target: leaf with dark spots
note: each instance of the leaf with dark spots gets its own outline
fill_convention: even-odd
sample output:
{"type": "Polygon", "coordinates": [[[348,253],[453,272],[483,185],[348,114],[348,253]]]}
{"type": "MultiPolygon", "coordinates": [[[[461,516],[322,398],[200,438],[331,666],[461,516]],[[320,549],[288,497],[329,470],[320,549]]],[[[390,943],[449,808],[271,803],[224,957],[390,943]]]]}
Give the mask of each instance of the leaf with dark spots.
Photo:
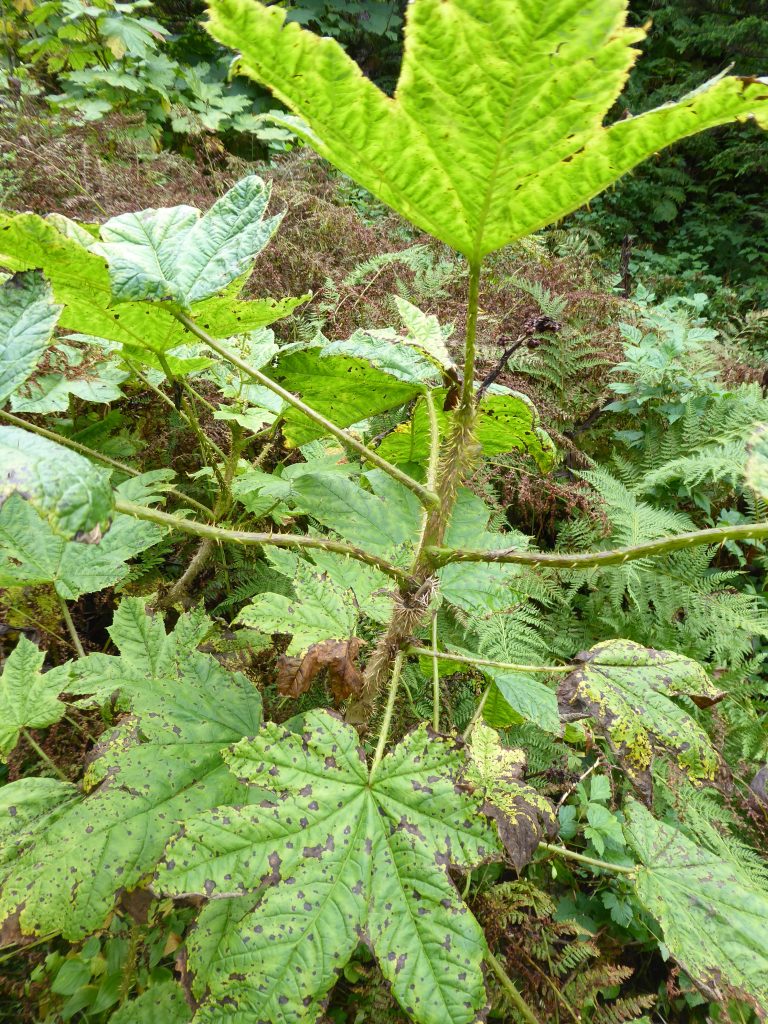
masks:
{"type": "Polygon", "coordinates": [[[182,616],[168,635],[160,619],[147,616],[142,599],[125,599],[117,610],[110,632],[120,656],[91,655],[72,664],[67,690],[110,698],[117,690],[119,706],[130,706],[132,712],[98,743],[84,781],[85,796],[72,799],[74,788],[44,780],[27,780],[2,789],[25,818],[9,841],[0,826],[0,924],[15,920],[22,935],[61,934],[74,941],[101,927],[116,902],[135,889],[156,864],[169,837],[177,832],[179,821],[211,805],[248,800],[249,792],[239,785],[224,764],[221,750],[259,727],[260,698],[246,678],[225,671],[212,657],[198,653],[195,647],[211,627],[205,616],[195,612],[182,616]]]}
{"type": "Polygon", "coordinates": [[[395,997],[422,1024],[471,1024],[486,1003],[481,961],[486,948],[482,931],[456,892],[448,868],[470,869],[502,852],[492,829],[480,812],[481,800],[459,782],[466,759],[461,745],[422,726],[412,732],[370,774],[355,731],[330,712],[312,711],[300,719],[301,732],[268,723],[253,739],[240,741],[226,756],[237,778],[277,791],[285,799],[209,811],[185,822],[185,833],[171,842],[154,884],[156,892],[173,896],[203,891],[207,879],[215,880],[217,897],[267,888],[253,909],[211,949],[190,950],[190,967],[207,993],[198,1015],[200,1021],[215,1022],[226,999],[233,1015],[274,1024],[316,1020],[336,978],[365,936],[395,997]],[[276,878],[267,868],[266,861],[278,851],[281,858],[276,878]],[[234,971],[245,974],[246,982],[233,982],[234,971]]]}
{"type": "Polygon", "coordinates": [[[340,702],[359,692],[362,684],[362,674],[354,663],[360,649],[360,641],[354,637],[348,640],[328,640],[311,645],[302,657],[280,656],[278,662],[277,689],[280,694],[296,698],[308,691],[318,674],[324,669],[328,669],[328,678],[335,701],[340,702]]]}
{"type": "Polygon", "coordinates": [[[696,784],[723,782],[726,778],[724,766],[703,728],[671,698],[686,696],[703,708],[717,703],[724,695],[711,681],[703,668],[691,659],[673,652],[652,650],[627,640],[613,640],[598,645],[576,657],[582,664],[560,682],[557,703],[565,723],[591,717],[602,732],[638,793],[649,803],[652,795],[651,767],[655,753],[660,750],[673,755],[679,768],[696,784]]]}
{"type": "Polygon", "coordinates": [[[496,731],[480,721],[473,730],[470,742],[470,759],[466,774],[467,781],[484,795],[483,813],[495,821],[500,838],[514,866],[518,872],[530,861],[535,850],[544,837],[553,838],[557,832],[557,820],[553,807],[545,797],[524,782],[525,756],[522,751],[503,747],[496,731]]]}
{"type": "Polygon", "coordinates": [[[655,819],[645,807],[632,800],[627,808],[626,838],[640,861],[635,880],[636,894],[645,910],[660,923],[665,946],[707,998],[725,1004],[731,997],[745,1000],[752,1006],[760,1020],[768,1020],[768,894],[746,875],[742,867],[698,846],[676,829],[655,819]]]}

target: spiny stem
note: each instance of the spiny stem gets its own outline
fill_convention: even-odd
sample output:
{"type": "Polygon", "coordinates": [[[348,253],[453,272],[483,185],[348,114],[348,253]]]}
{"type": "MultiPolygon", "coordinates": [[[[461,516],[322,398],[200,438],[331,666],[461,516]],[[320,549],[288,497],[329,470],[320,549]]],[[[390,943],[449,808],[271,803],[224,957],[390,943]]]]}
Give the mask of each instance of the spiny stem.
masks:
{"type": "Polygon", "coordinates": [[[486,953],[486,957],[504,990],[517,1010],[528,1024],[542,1024],[525,1001],[508,975],[501,963],[489,949],[486,953]]]}
{"type": "Polygon", "coordinates": [[[436,651],[438,641],[437,620],[437,612],[434,612],[432,617],[431,632],[431,638],[433,651],[432,666],[433,698],[433,727],[436,734],[440,729],[440,689],[439,658],[436,651]]]}
{"type": "Polygon", "coordinates": [[[479,298],[480,262],[470,264],[467,310],[467,318],[464,365],[463,371],[464,375],[461,402],[462,408],[467,409],[471,408],[474,402],[474,365],[479,305],[479,298]]]}
{"type": "Polygon", "coordinates": [[[493,684],[491,683],[486,688],[480,700],[470,721],[462,734],[462,739],[468,741],[477,723],[481,717],[493,684]]]}
{"type": "Polygon", "coordinates": [[[635,875],[637,869],[604,861],[570,850],[565,847],[559,845],[540,842],[537,849],[543,849],[567,859],[569,859],[607,870],[629,875],[635,875]]]}
{"type": "MultiPolygon", "coordinates": [[[[130,476],[135,477],[142,475],[141,471],[135,469],[104,454],[54,432],[18,417],[6,411],[0,410],[0,417],[24,429],[53,441],[79,453],[111,466],[130,476]]],[[[196,508],[210,517],[211,509],[192,498],[172,487],[165,487],[165,492],[196,508]]]]}
{"type": "Polygon", "coordinates": [[[439,461],[440,442],[439,427],[433,394],[428,388],[423,395],[427,411],[430,436],[430,446],[427,473],[427,486],[431,492],[436,490],[439,461]]]}
{"type": "Polygon", "coordinates": [[[84,658],[86,655],[73,621],[66,600],[57,593],[57,596],[63,618],[78,657],[84,658]]]}
{"type": "Polygon", "coordinates": [[[438,500],[437,495],[380,456],[348,432],[305,403],[262,372],[250,366],[234,352],[228,349],[202,329],[189,317],[181,312],[174,312],[174,316],[191,332],[203,341],[208,347],[263,386],[267,388],[321,427],[329,434],[357,452],[364,460],[381,469],[416,494],[423,505],[429,508],[437,506],[438,500]]]}
{"type": "Polygon", "coordinates": [[[35,740],[27,729],[22,729],[21,731],[27,742],[45,764],[47,764],[59,779],[65,782],[70,781],[57,765],[53,761],[50,757],[35,740]]]}
{"type": "Polygon", "coordinates": [[[393,663],[388,699],[381,725],[377,746],[371,766],[369,777],[371,781],[384,755],[397,693],[400,675],[404,656],[402,651],[398,651],[393,663]]]}
{"type": "Polygon", "coordinates": [[[694,546],[768,537],[768,522],[713,528],[685,533],[624,548],[595,552],[564,554],[521,551],[513,548],[493,550],[463,550],[440,547],[429,547],[426,552],[436,567],[458,562],[480,562],[529,565],[533,567],[544,567],[574,569],[620,564],[635,560],[664,554],[694,546]]]}
{"type": "Polygon", "coordinates": [[[406,571],[375,555],[353,546],[327,538],[288,534],[248,532],[228,529],[181,518],[125,500],[117,498],[115,502],[116,510],[125,514],[197,536],[208,537],[215,541],[235,543],[246,546],[258,546],[269,545],[286,548],[324,549],[338,553],[373,566],[398,581],[407,582],[411,580],[406,571]]]}
{"type": "Polygon", "coordinates": [[[407,653],[470,665],[483,666],[505,670],[525,672],[552,673],[566,673],[572,671],[573,666],[565,665],[534,665],[500,662],[478,657],[455,654],[449,651],[441,651],[434,649],[434,640],[432,649],[416,645],[411,646],[407,648],[407,653]]]}

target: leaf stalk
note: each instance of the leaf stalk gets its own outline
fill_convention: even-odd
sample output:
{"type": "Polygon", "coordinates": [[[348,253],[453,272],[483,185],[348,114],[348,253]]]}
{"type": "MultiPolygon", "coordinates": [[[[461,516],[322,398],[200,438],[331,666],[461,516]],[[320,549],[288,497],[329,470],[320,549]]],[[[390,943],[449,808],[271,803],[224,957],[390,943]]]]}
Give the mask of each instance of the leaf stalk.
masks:
{"type": "Polygon", "coordinates": [[[417,645],[413,645],[407,648],[407,653],[442,660],[483,667],[490,667],[505,670],[525,672],[552,673],[566,673],[572,671],[573,666],[567,665],[536,665],[500,662],[489,659],[478,657],[455,654],[449,651],[440,651],[435,648],[433,639],[433,649],[428,648],[417,645]]]}
{"type": "Polygon", "coordinates": [[[583,569],[609,565],[623,564],[630,561],[657,556],[699,545],[720,544],[729,541],[747,540],[768,537],[768,522],[705,529],[671,536],[629,547],[597,552],[571,553],[543,553],[523,551],[513,548],[492,550],[452,549],[444,547],[431,546],[425,550],[437,568],[456,562],[480,562],[528,565],[532,567],[545,567],[567,569],[583,569]]]}
{"type": "Polygon", "coordinates": [[[179,322],[220,356],[239,368],[244,373],[263,386],[270,390],[345,445],[351,448],[366,461],[385,472],[416,494],[422,504],[429,509],[439,505],[438,495],[384,459],[344,429],[338,426],[259,370],[251,367],[235,353],[210,336],[183,312],[175,311],[173,314],[179,322]]]}
{"type": "Polygon", "coordinates": [[[537,849],[543,849],[547,851],[572,860],[592,866],[615,872],[634,876],[638,868],[615,864],[585,855],[556,844],[551,844],[544,842],[540,842],[537,849]]]}
{"type": "Polygon", "coordinates": [[[285,548],[323,549],[341,554],[373,566],[399,582],[409,582],[410,578],[406,571],[375,555],[354,546],[322,537],[273,533],[261,533],[233,530],[182,518],[118,498],[115,502],[115,507],[118,512],[194,535],[210,538],[214,541],[235,543],[246,546],[259,546],[270,545],[285,548]]]}
{"type": "Polygon", "coordinates": [[[399,682],[404,655],[402,651],[398,651],[393,663],[388,698],[382,721],[377,744],[368,779],[372,781],[384,754],[388,738],[399,682]]]}

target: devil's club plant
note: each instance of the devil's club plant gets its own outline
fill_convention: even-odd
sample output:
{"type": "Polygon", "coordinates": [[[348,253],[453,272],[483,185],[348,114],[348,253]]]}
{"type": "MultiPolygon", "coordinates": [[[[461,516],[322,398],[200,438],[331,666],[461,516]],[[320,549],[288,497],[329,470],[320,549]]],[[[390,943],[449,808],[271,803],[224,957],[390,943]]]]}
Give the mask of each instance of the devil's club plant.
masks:
{"type": "MultiPolygon", "coordinates": [[[[709,126],[750,118],[768,127],[768,82],[723,76],[674,104],[604,126],[644,33],[625,27],[626,0],[589,5],[565,0],[411,0],[403,66],[394,98],[378,90],[334,42],[285,23],[283,10],[247,0],[211,0],[211,33],[242,52],[238,66],[269,87],[291,111],[281,122],[394,209],[466,257],[469,279],[463,361],[456,367],[438,320],[401,301],[405,332],[358,332],[347,340],[278,346],[267,326],[307,299],[240,299],[252,262],[279,226],[280,216],[265,219],[270,187],[251,175],[203,214],[187,206],[115,216],[94,233],[62,217],[0,216],[0,263],[14,274],[0,286],[0,400],[12,403],[0,432],[0,581],[54,587],[79,660],[41,675],[41,656],[23,640],[0,678],[3,753],[31,729],[57,721],[67,700],[110,705],[123,717],[96,749],[80,790],[65,780],[23,780],[1,790],[2,880],[0,935],[12,942],[59,932],[73,940],[100,929],[121,894],[149,885],[154,893],[204,904],[187,944],[186,981],[195,1021],[285,1024],[319,1019],[335,980],[361,944],[368,946],[406,1015],[425,1024],[468,1024],[481,1016],[487,1000],[482,963],[487,960],[520,1018],[535,1021],[453,884],[486,860],[507,858],[521,871],[538,847],[619,874],[658,921],[668,950],[710,996],[746,998],[761,1014],[768,1003],[768,942],[754,939],[765,897],[728,862],[701,851],[638,804],[629,806],[625,841],[639,863],[596,861],[556,844],[552,805],[523,781],[524,753],[508,749],[482,718],[486,700],[556,736],[582,718],[593,721],[642,797],[652,803],[652,763],[668,756],[698,786],[721,783],[719,758],[681,695],[705,706],[721,696],[699,664],[619,640],[596,647],[573,666],[493,660],[440,634],[440,625],[512,609],[523,570],[613,565],[725,539],[768,536],[768,523],[710,529],[589,554],[537,553],[522,535],[491,529],[491,510],[466,484],[484,456],[517,450],[546,473],[557,454],[529,400],[498,385],[476,386],[473,362],[484,256],[568,214],[664,145],[709,126]],[[201,448],[210,504],[170,485],[167,473],[141,474],[103,451],[16,416],[54,388],[39,381],[55,325],[70,331],[65,393],[90,386],[97,402],[131,375],[177,413],[201,448]],[[324,670],[347,721],[324,709],[261,726],[259,693],[210,654],[213,625],[199,610],[182,615],[167,634],[158,611],[188,605],[196,581],[220,543],[263,548],[273,580],[238,611],[239,636],[258,650],[276,633],[290,638],[277,666],[280,691],[295,698],[324,670]],[[168,530],[197,536],[200,543],[180,579],[148,609],[134,598],[120,603],[110,635],[119,655],[84,654],[66,601],[121,582],[126,560],[167,537],[168,530]],[[440,733],[440,663],[475,666],[490,681],[462,740],[440,733]],[[432,718],[387,750],[407,658],[428,662],[435,690],[432,718]],[[270,474],[246,455],[254,436],[271,444],[279,430],[288,449],[331,439],[322,456],[270,474]],[[280,522],[302,515],[314,525],[307,533],[241,529],[243,514],[280,522]],[[199,409],[206,403],[229,435],[226,445],[201,428],[199,409]],[[365,419],[386,413],[395,428],[367,443],[365,419]],[[220,393],[218,408],[198,391],[201,380],[220,393]],[[696,953],[695,940],[726,951],[721,957],[696,953]],[[171,513],[154,507],[162,500],[186,506],[171,513]],[[562,672],[557,700],[550,684],[562,672]]],[[[134,1011],[190,1019],[191,1010],[165,981],[136,1000],[134,1011]]],[[[757,488],[764,476],[759,438],[749,470],[757,488]]]]}

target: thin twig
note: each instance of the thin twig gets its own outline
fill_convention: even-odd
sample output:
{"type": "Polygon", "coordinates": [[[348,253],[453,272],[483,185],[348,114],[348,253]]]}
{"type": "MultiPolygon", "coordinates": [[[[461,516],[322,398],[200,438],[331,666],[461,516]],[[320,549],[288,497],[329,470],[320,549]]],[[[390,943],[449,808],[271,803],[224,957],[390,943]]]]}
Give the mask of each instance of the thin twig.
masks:
{"type": "Polygon", "coordinates": [[[601,763],[599,756],[562,795],[555,806],[555,814],[556,814],[576,788],[586,780],[589,776],[601,763]]]}
{"type": "Polygon", "coordinates": [[[25,739],[30,746],[38,755],[43,762],[48,765],[58,778],[65,782],[71,782],[68,778],[36,741],[27,729],[21,729],[22,733],[25,739]]]}
{"type": "Polygon", "coordinates": [[[633,876],[636,875],[637,868],[614,864],[572,851],[565,847],[559,845],[540,842],[537,849],[542,849],[561,856],[566,859],[570,859],[575,861],[599,868],[633,876]]]}
{"type": "Polygon", "coordinates": [[[462,739],[466,741],[470,738],[473,730],[483,714],[484,707],[486,703],[492,687],[494,684],[490,683],[486,688],[469,723],[462,734],[462,739]]]}
{"type": "Polygon", "coordinates": [[[507,348],[506,348],[494,369],[485,377],[477,391],[476,396],[476,402],[479,403],[489,388],[497,379],[506,366],[509,359],[521,346],[526,339],[527,335],[522,334],[507,348]]]}

